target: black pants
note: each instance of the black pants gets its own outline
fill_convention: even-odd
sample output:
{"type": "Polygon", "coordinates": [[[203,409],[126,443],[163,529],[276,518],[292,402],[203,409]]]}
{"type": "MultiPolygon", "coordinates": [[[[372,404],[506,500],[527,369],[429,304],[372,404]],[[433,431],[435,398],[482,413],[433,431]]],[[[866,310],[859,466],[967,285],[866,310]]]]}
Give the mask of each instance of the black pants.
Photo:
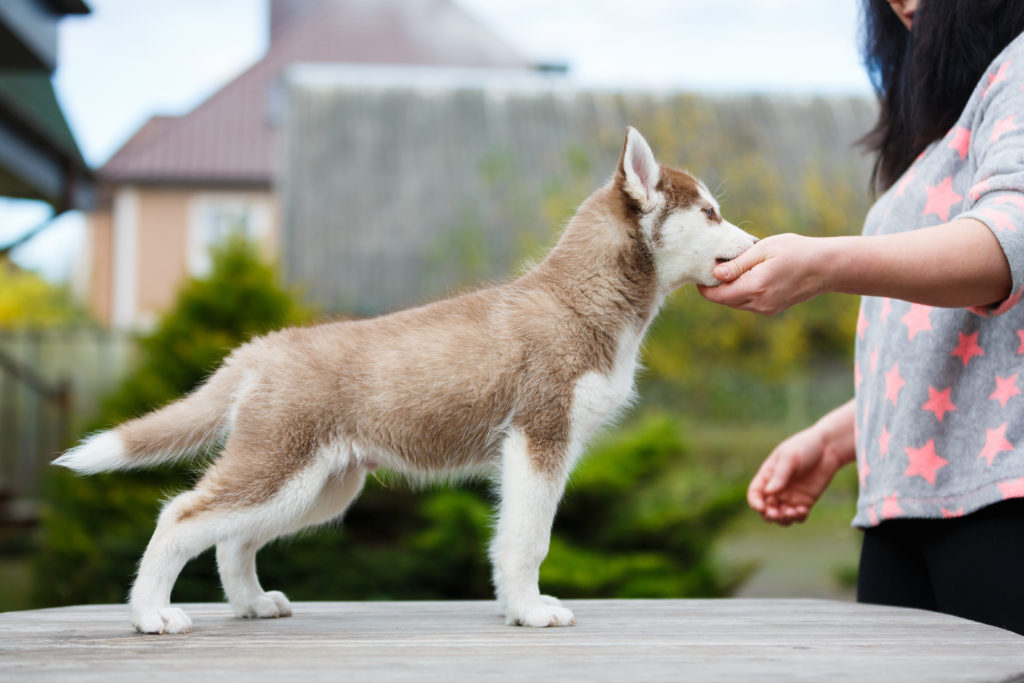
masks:
{"type": "Polygon", "coordinates": [[[919,608],[946,613],[1011,630],[1024,636],[1024,498],[994,504],[967,516],[955,519],[904,519],[890,520],[865,531],[858,575],[857,598],[859,602],[919,608]]]}

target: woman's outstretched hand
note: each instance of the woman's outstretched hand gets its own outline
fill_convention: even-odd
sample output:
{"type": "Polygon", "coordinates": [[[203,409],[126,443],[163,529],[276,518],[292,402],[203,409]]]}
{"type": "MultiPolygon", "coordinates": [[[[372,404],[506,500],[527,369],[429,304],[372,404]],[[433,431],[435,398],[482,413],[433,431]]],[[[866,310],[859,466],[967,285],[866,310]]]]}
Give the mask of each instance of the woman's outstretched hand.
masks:
{"type": "Polygon", "coordinates": [[[781,234],[763,239],[738,257],[717,267],[713,273],[723,284],[714,287],[698,286],[700,293],[710,301],[743,310],[772,315],[824,292],[826,288],[825,275],[828,271],[823,245],[826,240],[791,234],[781,234]]]}
{"type": "Polygon", "coordinates": [[[747,494],[748,504],[767,521],[787,525],[805,520],[813,506],[827,488],[838,470],[855,459],[855,445],[853,435],[855,408],[852,400],[828,414],[812,426],[784,440],[763,463],[749,485],[747,494]]]}

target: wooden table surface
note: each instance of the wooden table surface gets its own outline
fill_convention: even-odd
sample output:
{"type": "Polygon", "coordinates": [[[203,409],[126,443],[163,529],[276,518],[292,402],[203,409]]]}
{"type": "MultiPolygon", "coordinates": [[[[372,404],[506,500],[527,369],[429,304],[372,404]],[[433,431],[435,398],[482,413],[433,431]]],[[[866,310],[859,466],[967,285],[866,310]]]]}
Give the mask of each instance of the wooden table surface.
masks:
{"type": "Polygon", "coordinates": [[[143,636],[131,630],[125,605],[90,605],[0,614],[0,680],[5,681],[229,681],[483,681],[871,681],[961,681],[1024,682],[1024,637],[995,628],[931,612],[818,600],[725,599],[721,600],[624,600],[566,601],[580,622],[572,628],[529,629],[504,626],[491,602],[329,602],[295,603],[295,617],[271,620],[235,620],[224,603],[182,605],[193,618],[196,630],[186,635],[143,636]]]}

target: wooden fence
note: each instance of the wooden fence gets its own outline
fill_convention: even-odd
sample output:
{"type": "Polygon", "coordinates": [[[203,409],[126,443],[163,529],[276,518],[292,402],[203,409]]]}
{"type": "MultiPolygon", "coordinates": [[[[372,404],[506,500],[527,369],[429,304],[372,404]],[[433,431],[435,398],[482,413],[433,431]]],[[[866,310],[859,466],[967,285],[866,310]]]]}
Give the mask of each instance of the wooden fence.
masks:
{"type": "Polygon", "coordinates": [[[25,330],[0,330],[0,528],[31,525],[36,517],[35,503],[44,470],[55,456],[66,447],[87,421],[96,415],[101,397],[130,367],[135,355],[135,337],[128,333],[88,328],[78,329],[25,330]]]}

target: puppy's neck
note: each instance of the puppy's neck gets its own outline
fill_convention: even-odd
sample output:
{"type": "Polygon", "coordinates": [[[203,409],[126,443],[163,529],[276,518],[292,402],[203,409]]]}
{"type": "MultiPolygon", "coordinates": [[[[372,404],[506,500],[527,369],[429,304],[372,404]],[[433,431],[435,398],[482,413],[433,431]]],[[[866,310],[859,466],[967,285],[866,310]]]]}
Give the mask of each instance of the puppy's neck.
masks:
{"type": "Polygon", "coordinates": [[[663,297],[658,292],[656,268],[653,253],[643,238],[637,217],[633,214],[610,184],[594,193],[582,204],[552,251],[527,277],[545,287],[564,305],[582,318],[596,325],[609,326],[619,330],[631,325],[642,333],[655,315],[663,297]]]}

